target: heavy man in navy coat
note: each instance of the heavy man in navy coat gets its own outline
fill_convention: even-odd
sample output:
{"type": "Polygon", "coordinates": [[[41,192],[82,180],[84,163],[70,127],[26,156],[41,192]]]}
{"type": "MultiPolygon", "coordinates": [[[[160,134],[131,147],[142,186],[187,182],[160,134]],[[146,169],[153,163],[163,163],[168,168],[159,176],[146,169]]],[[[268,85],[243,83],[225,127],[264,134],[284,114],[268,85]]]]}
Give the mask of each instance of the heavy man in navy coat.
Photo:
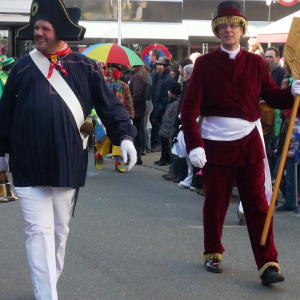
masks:
{"type": "Polygon", "coordinates": [[[43,63],[47,66],[51,61],[48,78],[52,76],[54,68],[60,72],[61,79],[67,83],[76,97],[73,102],[79,103],[78,113],[85,117],[90,113],[93,106],[107,129],[107,133],[114,145],[120,145],[123,157],[130,157],[130,166],[136,163],[136,152],[132,142],[136,132],[123,105],[107,84],[95,62],[81,54],[72,52],[65,40],[82,40],[85,29],[77,24],[81,14],[79,9],[66,9],[61,0],[35,0],[32,2],[30,23],[18,32],[18,38],[32,40],[34,37],[37,53],[44,62],[36,65],[30,55],[24,56],[14,66],[7,81],[0,104],[0,172],[8,170],[4,154],[10,153],[10,168],[12,172],[14,185],[19,197],[24,216],[28,224],[26,231],[28,237],[26,245],[36,300],[58,300],[56,285],[63,268],[66,242],[69,231],[68,225],[79,187],[84,187],[87,167],[87,150],[83,150],[83,143],[74,117],[69,107],[37,67],[43,63]]]}

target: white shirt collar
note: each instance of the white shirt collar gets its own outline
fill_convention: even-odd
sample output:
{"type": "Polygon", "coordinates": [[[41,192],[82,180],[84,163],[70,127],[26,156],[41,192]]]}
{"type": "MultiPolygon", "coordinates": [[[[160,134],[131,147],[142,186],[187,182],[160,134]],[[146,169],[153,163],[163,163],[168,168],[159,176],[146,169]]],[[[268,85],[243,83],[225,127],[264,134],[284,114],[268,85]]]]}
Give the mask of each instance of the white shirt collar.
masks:
{"type": "Polygon", "coordinates": [[[237,55],[240,51],[240,44],[239,47],[235,50],[231,51],[227,50],[221,45],[221,50],[228,53],[230,55],[230,59],[235,59],[237,55]]]}

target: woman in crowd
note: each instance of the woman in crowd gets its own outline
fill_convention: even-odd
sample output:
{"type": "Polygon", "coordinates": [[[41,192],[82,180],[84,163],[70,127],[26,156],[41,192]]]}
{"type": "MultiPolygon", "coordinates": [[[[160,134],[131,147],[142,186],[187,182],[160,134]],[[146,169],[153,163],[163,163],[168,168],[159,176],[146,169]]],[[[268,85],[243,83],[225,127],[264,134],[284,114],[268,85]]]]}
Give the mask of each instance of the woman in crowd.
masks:
{"type": "Polygon", "coordinates": [[[263,59],[265,55],[264,52],[264,51],[258,40],[255,38],[250,38],[248,41],[248,46],[249,52],[260,55],[263,59]]]}
{"type": "Polygon", "coordinates": [[[176,81],[178,81],[179,77],[180,74],[178,68],[179,70],[179,65],[177,64],[173,64],[171,67],[171,74],[172,78],[176,81]]]}

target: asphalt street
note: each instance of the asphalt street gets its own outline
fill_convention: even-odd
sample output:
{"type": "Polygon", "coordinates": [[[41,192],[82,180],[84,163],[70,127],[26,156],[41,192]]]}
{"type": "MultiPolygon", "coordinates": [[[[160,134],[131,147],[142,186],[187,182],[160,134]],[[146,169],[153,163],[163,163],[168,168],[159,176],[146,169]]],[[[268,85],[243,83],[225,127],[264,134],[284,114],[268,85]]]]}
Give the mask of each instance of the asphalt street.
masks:
{"type": "MultiPolygon", "coordinates": [[[[94,168],[92,152],[90,156],[86,185],[80,192],[74,218],[70,223],[70,233],[67,245],[65,267],[58,284],[59,300],[187,300],[242,299],[287,300],[300,299],[299,286],[300,220],[298,215],[292,212],[274,214],[275,239],[279,255],[279,261],[286,281],[271,287],[263,287],[259,279],[246,228],[239,226],[236,214],[238,200],[232,200],[226,219],[222,241],[226,250],[223,256],[223,274],[214,274],[206,271],[202,261],[203,244],[202,209],[204,198],[191,191],[178,188],[176,184],[162,180],[163,171],[144,166],[135,166],[129,173],[119,174],[114,171],[113,160],[106,158],[101,171],[94,168]]],[[[25,247],[25,224],[19,202],[1,204],[0,233],[0,300],[34,300],[34,297],[25,247]]]]}

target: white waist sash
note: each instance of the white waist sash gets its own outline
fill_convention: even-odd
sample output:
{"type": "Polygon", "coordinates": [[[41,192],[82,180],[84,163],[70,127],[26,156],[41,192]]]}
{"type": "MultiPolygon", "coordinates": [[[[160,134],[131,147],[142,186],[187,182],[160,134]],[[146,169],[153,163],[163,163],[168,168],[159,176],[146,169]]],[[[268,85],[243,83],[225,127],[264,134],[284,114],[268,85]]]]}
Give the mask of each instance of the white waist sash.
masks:
{"type": "Polygon", "coordinates": [[[272,195],[272,184],[270,172],[265,147],[262,128],[261,124],[260,119],[254,122],[250,122],[242,119],[236,118],[221,117],[215,116],[210,117],[205,117],[202,126],[202,131],[201,136],[205,139],[221,141],[228,141],[237,140],[242,138],[250,134],[255,127],[257,128],[261,138],[265,153],[264,163],[265,165],[265,191],[268,203],[270,204],[271,199],[272,195]]]}

